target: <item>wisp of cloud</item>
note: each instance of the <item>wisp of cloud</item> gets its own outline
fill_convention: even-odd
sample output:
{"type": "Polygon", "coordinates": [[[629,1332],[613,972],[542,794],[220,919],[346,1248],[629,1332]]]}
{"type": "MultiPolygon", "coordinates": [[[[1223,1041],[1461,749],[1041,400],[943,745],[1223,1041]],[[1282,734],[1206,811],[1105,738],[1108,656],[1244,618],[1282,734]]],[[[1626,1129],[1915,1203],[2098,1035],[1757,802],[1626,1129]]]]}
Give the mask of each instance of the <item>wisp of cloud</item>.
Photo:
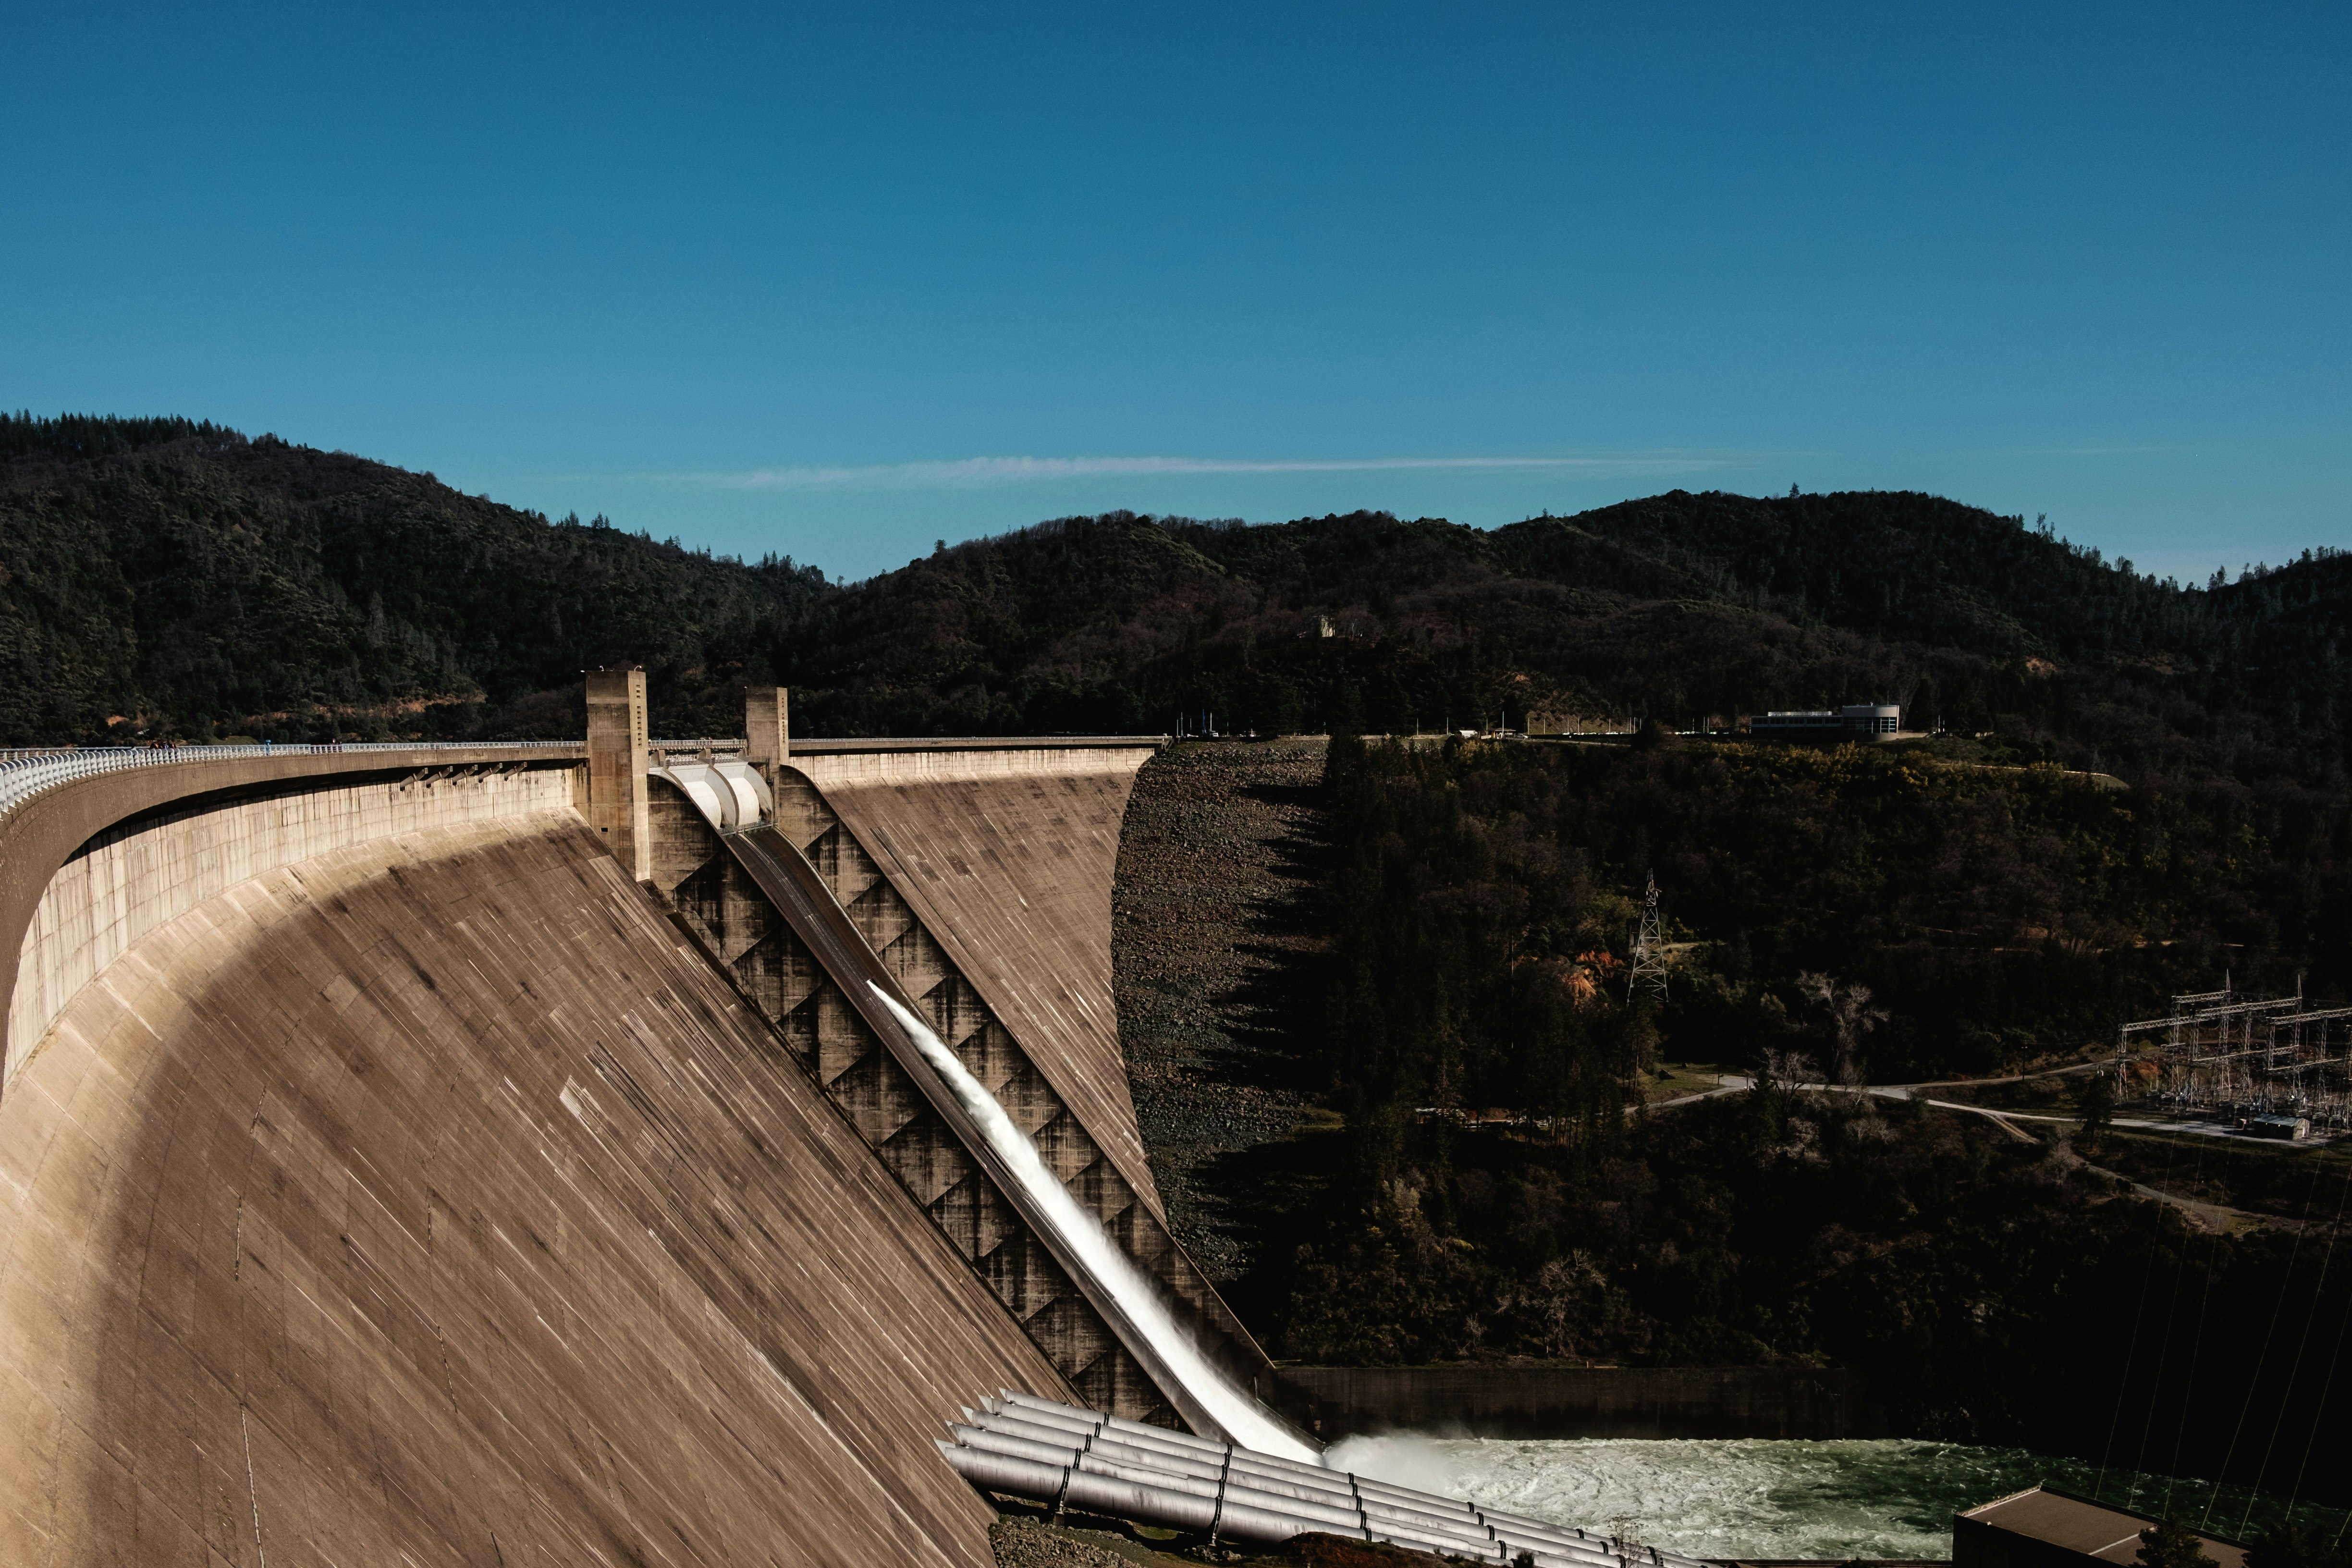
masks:
{"type": "Polygon", "coordinates": [[[1709,470],[1754,460],[1762,454],[1671,451],[1563,455],[1250,459],[1163,456],[1039,457],[1013,456],[861,466],[802,466],[666,477],[741,489],[849,488],[896,489],[968,489],[1093,478],[1433,471],[1504,471],[1684,472],[1709,470]]]}

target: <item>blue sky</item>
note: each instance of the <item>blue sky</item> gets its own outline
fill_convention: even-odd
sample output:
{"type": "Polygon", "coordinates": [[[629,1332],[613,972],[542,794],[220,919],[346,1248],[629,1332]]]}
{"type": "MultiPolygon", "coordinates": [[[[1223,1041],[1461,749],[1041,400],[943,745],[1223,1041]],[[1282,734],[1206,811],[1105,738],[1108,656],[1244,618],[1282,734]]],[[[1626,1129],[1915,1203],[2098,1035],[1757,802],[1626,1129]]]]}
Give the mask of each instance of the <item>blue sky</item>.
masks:
{"type": "Polygon", "coordinates": [[[10,7],[0,38],[0,402],[37,411],[184,412],[432,471],[466,489],[745,554],[782,551],[855,579],[952,540],[1111,506],[1265,521],[1364,506],[1490,525],[1672,489],[1921,489],[2051,521],[2067,535],[2182,577],[2352,539],[2352,9],[2038,6],[1349,6],[290,9],[10,7]]]}

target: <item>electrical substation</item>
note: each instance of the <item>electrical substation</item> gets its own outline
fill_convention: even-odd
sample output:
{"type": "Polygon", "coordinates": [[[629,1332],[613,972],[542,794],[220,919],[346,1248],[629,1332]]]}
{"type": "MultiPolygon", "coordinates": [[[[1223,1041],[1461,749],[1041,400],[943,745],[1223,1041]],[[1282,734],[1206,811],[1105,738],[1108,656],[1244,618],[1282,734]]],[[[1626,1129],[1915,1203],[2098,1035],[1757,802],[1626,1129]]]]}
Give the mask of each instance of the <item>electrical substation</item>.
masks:
{"type": "Polygon", "coordinates": [[[2128,1022],[2120,1026],[2116,1061],[2118,1100],[2159,1113],[2224,1122],[2234,1131],[2292,1142],[2336,1136],[2352,1127],[2352,1006],[2311,1008],[2303,995],[2300,979],[2294,994],[2252,995],[2237,993],[2226,981],[2221,991],[2174,995],[2169,1016],[2128,1022]]]}

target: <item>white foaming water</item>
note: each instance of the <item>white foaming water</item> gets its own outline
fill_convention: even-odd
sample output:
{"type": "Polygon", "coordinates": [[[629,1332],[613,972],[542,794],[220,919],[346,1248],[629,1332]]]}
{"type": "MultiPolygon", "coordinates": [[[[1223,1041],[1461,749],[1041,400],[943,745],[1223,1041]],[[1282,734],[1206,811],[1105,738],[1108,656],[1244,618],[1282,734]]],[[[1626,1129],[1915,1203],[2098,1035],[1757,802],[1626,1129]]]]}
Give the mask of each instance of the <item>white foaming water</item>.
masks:
{"type": "Polygon", "coordinates": [[[1037,1205],[1046,1223],[1092,1279],[1113,1299],[1188,1394],[1220,1426],[1231,1442],[1278,1457],[1314,1463],[1320,1457],[1265,1416],[1254,1399],[1209,1362],[1164,1307],[1151,1283],[1090,1211],[1078,1203],[1045,1163],[1033,1141],[1015,1125],[999,1102],[922,1020],[869,981],[870,988],[905,1028],[917,1048],[977,1125],[985,1141],[1037,1205]]]}
{"type": "Polygon", "coordinates": [[[1709,1558],[1949,1559],[1952,1513],[2050,1479],[2057,1481],[2076,1468],[2019,1449],[1965,1447],[1913,1440],[1619,1439],[1522,1440],[1394,1435],[1343,1439],[1324,1456],[1328,1466],[1553,1522],[1603,1531],[1630,1518],[1634,1539],[1689,1555],[1709,1558]]]}

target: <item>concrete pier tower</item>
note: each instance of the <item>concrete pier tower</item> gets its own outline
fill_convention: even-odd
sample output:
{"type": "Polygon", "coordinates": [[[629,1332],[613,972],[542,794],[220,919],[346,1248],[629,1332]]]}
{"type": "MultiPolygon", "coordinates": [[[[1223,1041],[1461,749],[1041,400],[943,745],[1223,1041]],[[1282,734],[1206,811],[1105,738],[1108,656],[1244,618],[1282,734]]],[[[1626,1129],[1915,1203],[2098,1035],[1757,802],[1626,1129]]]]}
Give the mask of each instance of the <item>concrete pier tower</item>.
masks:
{"type": "Polygon", "coordinates": [[[790,741],[788,688],[754,686],[745,689],[745,731],[748,744],[743,759],[765,778],[772,791],[779,786],[778,771],[789,763],[790,741]]]}
{"type": "Polygon", "coordinates": [[[643,881],[651,875],[647,775],[648,727],[645,672],[639,668],[586,672],[589,823],[633,880],[643,881]]]}

